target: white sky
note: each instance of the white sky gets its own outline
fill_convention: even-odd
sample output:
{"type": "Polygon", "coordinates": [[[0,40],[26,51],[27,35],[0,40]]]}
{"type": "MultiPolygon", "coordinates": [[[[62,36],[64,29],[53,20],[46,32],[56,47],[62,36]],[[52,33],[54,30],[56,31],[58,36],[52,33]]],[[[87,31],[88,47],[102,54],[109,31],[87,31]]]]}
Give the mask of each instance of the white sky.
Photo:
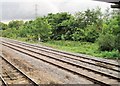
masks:
{"type": "Polygon", "coordinates": [[[37,7],[38,11],[37,12],[39,16],[46,15],[49,13],[66,12],[68,12],[74,14],[74,13],[79,11],[83,11],[89,8],[92,9],[92,8],[96,8],[98,5],[102,10],[103,11],[107,8],[109,7],[110,9],[110,4],[105,2],[101,2],[90,0],[1,0],[0,5],[0,18],[2,14],[2,21],[7,21],[15,19],[21,19],[25,20],[34,19],[35,17],[35,4],[39,5],[37,7]]]}

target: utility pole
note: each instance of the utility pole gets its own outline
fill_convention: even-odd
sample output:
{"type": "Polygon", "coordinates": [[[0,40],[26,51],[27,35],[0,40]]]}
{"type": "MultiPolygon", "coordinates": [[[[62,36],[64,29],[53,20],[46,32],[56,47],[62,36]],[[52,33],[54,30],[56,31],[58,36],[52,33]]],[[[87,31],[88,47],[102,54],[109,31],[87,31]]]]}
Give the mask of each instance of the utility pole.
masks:
{"type": "Polygon", "coordinates": [[[38,13],[38,6],[39,5],[35,4],[35,17],[36,19],[38,15],[37,11],[38,13]]]}
{"type": "MultiPolygon", "coordinates": [[[[39,17],[38,16],[38,6],[39,5],[35,4],[35,18],[39,17]]],[[[38,37],[38,41],[41,41],[40,36],[39,34],[38,37]]]]}

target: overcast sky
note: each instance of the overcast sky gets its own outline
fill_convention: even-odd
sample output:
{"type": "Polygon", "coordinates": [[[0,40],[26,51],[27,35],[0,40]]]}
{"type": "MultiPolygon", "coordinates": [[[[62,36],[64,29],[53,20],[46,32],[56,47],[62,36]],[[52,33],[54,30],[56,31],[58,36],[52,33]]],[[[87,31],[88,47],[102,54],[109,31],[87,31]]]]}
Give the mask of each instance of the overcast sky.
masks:
{"type": "Polygon", "coordinates": [[[83,11],[89,8],[92,9],[92,8],[96,8],[98,5],[102,10],[103,12],[108,6],[110,9],[110,4],[105,2],[101,2],[90,0],[1,0],[0,5],[0,19],[2,15],[2,21],[7,21],[17,19],[21,19],[25,20],[34,19],[35,17],[35,4],[37,4],[37,7],[38,11],[37,9],[38,16],[47,15],[49,13],[66,12],[68,12],[74,14],[74,13],[79,11],[83,11]]]}

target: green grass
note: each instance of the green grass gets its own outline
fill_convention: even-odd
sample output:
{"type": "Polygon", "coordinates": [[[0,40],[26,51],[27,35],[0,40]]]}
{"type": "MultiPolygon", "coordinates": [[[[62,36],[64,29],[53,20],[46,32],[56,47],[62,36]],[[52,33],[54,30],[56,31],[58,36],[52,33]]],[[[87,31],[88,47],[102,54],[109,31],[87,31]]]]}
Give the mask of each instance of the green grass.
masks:
{"type": "Polygon", "coordinates": [[[99,51],[98,46],[98,44],[96,43],[85,42],[75,41],[61,41],[63,40],[58,41],[54,41],[54,40],[43,43],[44,42],[38,42],[30,41],[26,41],[26,38],[17,38],[17,40],[24,41],[35,44],[38,43],[36,44],[41,44],[47,46],[61,50],[75,53],[80,53],[90,55],[97,57],[105,58],[112,59],[120,59],[120,53],[119,52],[115,50],[111,51],[99,51]]]}
{"type": "Polygon", "coordinates": [[[99,51],[98,46],[98,44],[96,43],[83,42],[69,41],[49,41],[45,43],[39,43],[41,44],[52,47],[58,49],[65,51],[67,51],[75,53],[80,53],[94,56],[99,57],[113,59],[120,59],[120,53],[119,52],[115,50],[111,51],[99,51]]]}

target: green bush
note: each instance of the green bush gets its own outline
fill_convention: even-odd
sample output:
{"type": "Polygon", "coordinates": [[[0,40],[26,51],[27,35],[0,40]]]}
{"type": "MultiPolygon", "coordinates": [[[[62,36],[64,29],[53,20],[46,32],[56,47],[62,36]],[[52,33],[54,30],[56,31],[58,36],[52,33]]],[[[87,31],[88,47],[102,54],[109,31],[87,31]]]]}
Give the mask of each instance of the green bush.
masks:
{"type": "Polygon", "coordinates": [[[99,48],[101,51],[110,51],[114,49],[115,45],[115,37],[111,34],[108,33],[104,35],[103,34],[98,38],[98,42],[99,48]]]}
{"type": "Polygon", "coordinates": [[[94,43],[99,36],[99,33],[97,29],[96,25],[90,25],[86,27],[85,30],[85,41],[89,42],[93,42],[94,43]]]}
{"type": "Polygon", "coordinates": [[[107,51],[101,52],[102,55],[101,56],[105,58],[114,59],[120,59],[120,53],[118,51],[112,50],[114,51],[107,51]]]}
{"type": "Polygon", "coordinates": [[[119,51],[120,53],[120,35],[119,33],[116,37],[115,42],[115,46],[119,51]]]}

